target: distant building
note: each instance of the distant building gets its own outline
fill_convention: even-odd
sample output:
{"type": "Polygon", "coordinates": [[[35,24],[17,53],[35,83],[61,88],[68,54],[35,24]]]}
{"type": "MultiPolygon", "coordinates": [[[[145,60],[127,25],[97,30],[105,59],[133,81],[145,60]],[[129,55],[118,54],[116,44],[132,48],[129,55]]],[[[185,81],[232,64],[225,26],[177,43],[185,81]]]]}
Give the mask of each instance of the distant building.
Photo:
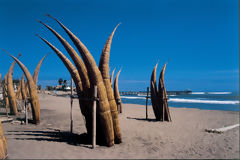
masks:
{"type": "Polygon", "coordinates": [[[66,85],[63,89],[63,90],[68,91],[72,90],[71,89],[71,87],[67,86],[66,85]]]}
{"type": "Polygon", "coordinates": [[[62,90],[63,89],[62,85],[56,85],[55,89],[58,90],[62,90]]]}

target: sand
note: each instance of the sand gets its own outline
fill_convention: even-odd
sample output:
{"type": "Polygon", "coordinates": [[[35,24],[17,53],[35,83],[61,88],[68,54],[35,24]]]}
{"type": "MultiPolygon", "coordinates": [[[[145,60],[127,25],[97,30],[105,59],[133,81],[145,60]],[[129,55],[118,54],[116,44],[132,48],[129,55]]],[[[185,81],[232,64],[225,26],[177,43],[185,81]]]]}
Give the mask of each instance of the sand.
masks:
{"type": "Polygon", "coordinates": [[[96,149],[91,149],[91,144],[84,134],[86,130],[84,126],[84,121],[81,115],[77,100],[74,100],[73,113],[73,134],[70,134],[70,99],[66,97],[56,96],[45,94],[40,94],[41,114],[41,125],[36,125],[30,124],[26,125],[17,123],[13,124],[8,122],[3,123],[4,132],[7,139],[8,147],[8,159],[72,159],[94,159],[98,158],[105,159],[176,159],[188,158],[195,159],[202,159],[207,158],[222,159],[239,158],[239,127],[227,131],[221,134],[211,133],[204,132],[205,129],[218,128],[225,126],[233,125],[239,123],[239,112],[225,111],[217,111],[182,108],[174,108],[170,107],[170,111],[173,122],[159,122],[155,121],[151,106],[149,106],[149,119],[145,120],[145,106],[132,104],[123,104],[123,113],[119,115],[119,119],[123,138],[123,143],[114,146],[110,148],[97,145],[96,149]]]}

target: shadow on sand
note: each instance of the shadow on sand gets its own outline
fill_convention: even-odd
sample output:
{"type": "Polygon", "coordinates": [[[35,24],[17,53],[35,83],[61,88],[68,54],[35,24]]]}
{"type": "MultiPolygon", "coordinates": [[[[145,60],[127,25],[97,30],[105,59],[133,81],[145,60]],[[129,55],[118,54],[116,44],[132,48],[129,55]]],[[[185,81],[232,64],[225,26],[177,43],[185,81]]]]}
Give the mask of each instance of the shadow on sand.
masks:
{"type": "Polygon", "coordinates": [[[139,118],[127,117],[127,119],[132,119],[144,121],[153,122],[159,122],[155,119],[149,118],[151,119],[147,118],[149,119],[143,118],[139,118]]]}
{"type": "Polygon", "coordinates": [[[14,139],[21,140],[31,140],[42,141],[57,142],[61,142],[66,143],[71,145],[80,146],[88,148],[91,148],[91,137],[89,136],[85,133],[79,135],[79,134],[72,133],[68,132],[62,132],[59,130],[55,130],[53,131],[8,131],[6,135],[15,135],[18,137],[14,139]],[[29,137],[25,138],[27,137],[25,136],[31,136],[29,137]],[[24,136],[24,138],[22,137],[20,136],[24,136]]]}
{"type": "MultiPolygon", "coordinates": [[[[25,122],[26,119],[25,118],[17,117],[16,120],[26,123],[25,122]]],[[[28,118],[28,123],[31,124],[35,124],[33,120],[33,119],[28,118]]]]}

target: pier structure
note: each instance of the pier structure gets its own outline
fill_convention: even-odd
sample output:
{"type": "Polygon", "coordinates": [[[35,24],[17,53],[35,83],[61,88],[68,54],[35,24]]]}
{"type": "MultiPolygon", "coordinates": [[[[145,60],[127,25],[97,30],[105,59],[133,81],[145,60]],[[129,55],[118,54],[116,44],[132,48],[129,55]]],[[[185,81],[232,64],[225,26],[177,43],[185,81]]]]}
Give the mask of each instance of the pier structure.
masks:
{"type": "MultiPolygon", "coordinates": [[[[137,96],[141,95],[146,96],[147,95],[147,91],[122,91],[121,90],[120,95],[139,95],[137,96]]],[[[180,95],[191,94],[192,92],[192,91],[188,89],[189,90],[177,91],[167,91],[167,95],[180,95]]]]}

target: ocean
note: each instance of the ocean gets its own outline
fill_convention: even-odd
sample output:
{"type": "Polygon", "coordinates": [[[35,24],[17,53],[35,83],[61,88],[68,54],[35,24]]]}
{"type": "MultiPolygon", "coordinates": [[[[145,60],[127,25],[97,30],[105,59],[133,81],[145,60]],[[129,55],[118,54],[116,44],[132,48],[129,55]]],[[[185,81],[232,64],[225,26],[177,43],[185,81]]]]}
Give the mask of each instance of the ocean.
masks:
{"type": "MultiPolygon", "coordinates": [[[[189,94],[179,95],[168,95],[168,104],[170,107],[183,108],[196,108],[204,110],[214,110],[235,111],[239,111],[239,93],[235,92],[193,92],[189,94]]],[[[142,105],[146,105],[146,95],[121,95],[122,104],[123,103],[138,104],[142,105]]],[[[148,105],[151,105],[151,100],[149,97],[148,101],[148,105]]]]}

